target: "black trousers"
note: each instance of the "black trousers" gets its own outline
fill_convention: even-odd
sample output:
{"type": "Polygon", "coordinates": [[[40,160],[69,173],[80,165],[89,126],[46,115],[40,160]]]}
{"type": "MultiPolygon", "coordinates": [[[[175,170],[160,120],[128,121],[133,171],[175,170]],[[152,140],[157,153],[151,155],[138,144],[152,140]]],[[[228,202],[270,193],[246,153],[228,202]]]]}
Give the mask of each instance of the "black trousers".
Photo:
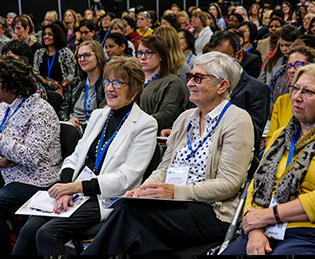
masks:
{"type": "Polygon", "coordinates": [[[100,222],[100,215],[99,204],[96,196],[92,197],[73,213],[70,218],[58,218],[34,216],[29,219],[22,229],[20,233],[12,254],[15,255],[30,255],[34,254],[45,255],[65,255],[66,252],[64,244],[78,235],[81,231],[86,229],[94,224],[100,222]]]}
{"type": "Polygon", "coordinates": [[[91,244],[83,253],[85,255],[93,255],[97,254],[110,255],[114,255],[127,254],[131,255],[148,254],[165,254],[174,252],[189,247],[216,242],[223,240],[229,224],[218,220],[211,206],[203,203],[174,201],[152,200],[124,199],[117,202],[114,209],[91,244]]]}
{"type": "Polygon", "coordinates": [[[11,183],[7,185],[0,188],[0,255],[10,254],[11,250],[9,244],[9,228],[6,222],[6,219],[10,218],[11,215],[14,215],[15,211],[34,194],[41,188],[31,185],[19,183],[11,183]]]}

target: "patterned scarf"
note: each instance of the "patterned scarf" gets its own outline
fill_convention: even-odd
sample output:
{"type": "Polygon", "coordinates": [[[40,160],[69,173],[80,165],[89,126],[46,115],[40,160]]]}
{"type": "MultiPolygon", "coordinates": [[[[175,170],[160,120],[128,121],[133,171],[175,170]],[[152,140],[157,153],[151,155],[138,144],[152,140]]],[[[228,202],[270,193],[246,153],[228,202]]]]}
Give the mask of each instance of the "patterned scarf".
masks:
{"type": "MultiPolygon", "coordinates": [[[[275,177],[279,163],[286,149],[289,150],[293,138],[299,126],[299,122],[293,115],[289,123],[279,135],[278,137],[263,157],[257,170],[254,176],[254,188],[252,196],[252,205],[257,206],[268,207],[270,203],[274,186],[275,177]]],[[[279,204],[287,202],[296,198],[299,194],[299,187],[307,172],[311,161],[315,153],[315,126],[309,132],[300,139],[298,141],[295,146],[295,152],[297,155],[295,159],[294,158],[286,169],[283,177],[276,186],[274,197],[279,204]]]]}

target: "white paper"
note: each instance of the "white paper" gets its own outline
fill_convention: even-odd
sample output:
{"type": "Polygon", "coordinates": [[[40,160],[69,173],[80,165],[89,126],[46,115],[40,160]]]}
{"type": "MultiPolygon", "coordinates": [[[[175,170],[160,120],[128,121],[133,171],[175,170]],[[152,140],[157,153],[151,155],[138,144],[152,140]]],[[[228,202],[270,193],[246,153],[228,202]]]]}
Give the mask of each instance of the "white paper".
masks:
{"type": "Polygon", "coordinates": [[[72,207],[68,206],[67,212],[63,211],[62,210],[60,214],[56,214],[54,211],[50,212],[42,211],[35,209],[31,209],[30,205],[34,204],[33,198],[38,199],[42,201],[46,199],[47,195],[49,196],[47,191],[39,191],[36,193],[26,202],[15,212],[15,214],[22,215],[34,215],[39,216],[58,217],[62,217],[66,218],[71,216],[76,210],[90,198],[89,196],[81,196],[74,202],[74,206],[72,207]],[[39,197],[37,196],[43,196],[41,197],[37,198],[39,197]]]}
{"type": "Polygon", "coordinates": [[[89,167],[85,166],[81,173],[80,174],[75,181],[76,182],[88,181],[92,179],[96,178],[96,175],[91,171],[89,167]]]}

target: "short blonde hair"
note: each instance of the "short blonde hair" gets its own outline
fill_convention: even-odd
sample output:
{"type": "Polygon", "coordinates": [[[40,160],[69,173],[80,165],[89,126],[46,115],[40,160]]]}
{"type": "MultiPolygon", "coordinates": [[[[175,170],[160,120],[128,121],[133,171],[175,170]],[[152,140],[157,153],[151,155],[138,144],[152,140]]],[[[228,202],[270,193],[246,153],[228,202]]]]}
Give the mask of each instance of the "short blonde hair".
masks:
{"type": "Polygon", "coordinates": [[[179,18],[181,16],[185,17],[186,25],[189,25],[190,24],[189,17],[186,11],[182,10],[183,11],[179,11],[177,14],[177,18],[179,18]]]}
{"type": "Polygon", "coordinates": [[[57,21],[58,19],[58,15],[56,11],[54,10],[50,10],[52,11],[47,11],[45,15],[45,18],[49,16],[49,17],[53,17],[54,21],[57,21]]]}
{"type": "Polygon", "coordinates": [[[126,31],[127,23],[124,19],[123,19],[116,18],[112,20],[110,24],[110,28],[113,28],[111,27],[115,24],[117,24],[118,27],[124,32],[126,31]]]}

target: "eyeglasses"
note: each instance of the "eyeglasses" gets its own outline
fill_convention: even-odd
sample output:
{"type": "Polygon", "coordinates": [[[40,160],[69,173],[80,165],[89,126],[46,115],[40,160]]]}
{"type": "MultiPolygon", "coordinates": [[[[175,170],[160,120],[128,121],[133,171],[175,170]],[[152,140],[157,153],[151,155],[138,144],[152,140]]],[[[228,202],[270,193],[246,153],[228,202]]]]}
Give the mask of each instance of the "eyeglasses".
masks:
{"type": "Polygon", "coordinates": [[[288,70],[292,68],[293,67],[296,71],[299,67],[304,66],[308,64],[310,64],[310,62],[307,62],[297,61],[293,64],[289,63],[286,65],[286,69],[288,70]]]}
{"type": "Polygon", "coordinates": [[[127,83],[119,81],[120,80],[115,80],[111,81],[107,79],[104,79],[103,82],[103,86],[106,87],[108,87],[111,83],[112,85],[115,89],[120,89],[123,85],[127,85],[127,83]]]}
{"type": "Polygon", "coordinates": [[[92,55],[96,53],[93,52],[86,52],[82,54],[77,54],[77,60],[80,60],[82,57],[84,61],[87,61],[90,57],[92,55]]]}
{"type": "Polygon", "coordinates": [[[83,35],[90,33],[92,31],[81,31],[79,32],[83,35]]]}
{"type": "Polygon", "coordinates": [[[203,77],[207,77],[206,76],[217,78],[216,76],[212,75],[203,74],[199,73],[191,74],[193,73],[186,73],[186,78],[188,83],[193,77],[195,83],[197,84],[201,84],[203,77]]]}
{"type": "Polygon", "coordinates": [[[305,98],[311,98],[315,93],[315,91],[310,90],[308,89],[304,89],[300,88],[295,85],[296,86],[290,86],[294,88],[293,89],[292,94],[295,95],[300,91],[301,91],[301,95],[305,98]]]}
{"type": "Polygon", "coordinates": [[[153,51],[144,51],[146,52],[140,51],[136,51],[136,57],[139,58],[141,58],[144,54],[146,58],[151,58],[155,52],[153,51]]]}

